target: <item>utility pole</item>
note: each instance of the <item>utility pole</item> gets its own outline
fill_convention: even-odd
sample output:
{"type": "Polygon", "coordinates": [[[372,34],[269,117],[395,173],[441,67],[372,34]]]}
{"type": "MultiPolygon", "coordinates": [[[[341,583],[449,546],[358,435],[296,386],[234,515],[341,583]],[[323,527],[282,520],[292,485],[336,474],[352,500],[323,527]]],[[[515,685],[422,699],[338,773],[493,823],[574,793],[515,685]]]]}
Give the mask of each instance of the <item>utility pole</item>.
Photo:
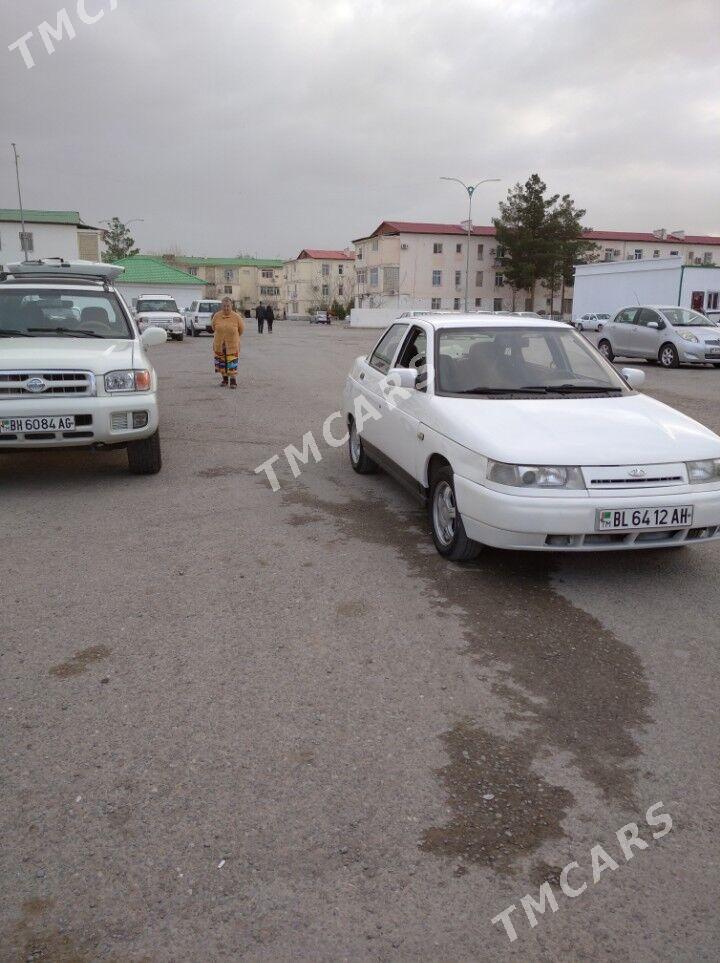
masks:
{"type": "Polygon", "coordinates": [[[468,192],[469,204],[467,230],[466,272],[465,279],[465,313],[468,313],[468,293],[469,281],[470,259],[470,248],[472,229],[472,202],[473,196],[477,188],[482,184],[492,182],[498,182],[500,178],[490,178],[482,180],[473,185],[469,185],[458,178],[452,177],[441,177],[442,180],[454,181],[460,184],[468,192]]]}
{"type": "Polygon", "coordinates": [[[27,249],[27,234],[25,224],[20,182],[19,173],[19,159],[16,144],[12,142],[12,147],[14,152],[14,156],[16,171],[17,188],[22,231],[21,238],[21,247],[23,251],[23,258],[24,262],[28,262],[27,249]]]}

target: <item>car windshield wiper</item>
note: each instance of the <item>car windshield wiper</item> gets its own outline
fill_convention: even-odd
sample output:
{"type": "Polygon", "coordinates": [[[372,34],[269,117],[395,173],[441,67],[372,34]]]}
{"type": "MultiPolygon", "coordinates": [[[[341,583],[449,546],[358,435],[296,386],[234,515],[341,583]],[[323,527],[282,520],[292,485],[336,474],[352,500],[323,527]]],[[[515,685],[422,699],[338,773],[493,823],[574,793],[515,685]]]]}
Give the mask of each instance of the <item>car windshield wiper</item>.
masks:
{"type": "Polygon", "coordinates": [[[72,337],[87,337],[104,339],[104,336],[95,332],[75,330],[60,326],[52,328],[47,327],[39,328],[31,328],[28,330],[32,332],[47,333],[65,335],[72,337]]]}
{"type": "MultiPolygon", "coordinates": [[[[623,388],[619,387],[606,385],[583,385],[561,384],[562,385],[535,387],[531,389],[545,393],[571,393],[575,392],[580,393],[615,392],[622,392],[623,388]]],[[[531,390],[529,387],[521,390],[531,390]]]]}
{"type": "Polygon", "coordinates": [[[462,389],[453,393],[462,394],[484,394],[491,395],[523,393],[544,393],[546,389],[533,386],[529,387],[487,387],[479,386],[479,387],[467,389],[462,389]]]}
{"type": "Polygon", "coordinates": [[[0,329],[0,337],[33,337],[33,335],[26,332],[16,330],[0,329]]]}

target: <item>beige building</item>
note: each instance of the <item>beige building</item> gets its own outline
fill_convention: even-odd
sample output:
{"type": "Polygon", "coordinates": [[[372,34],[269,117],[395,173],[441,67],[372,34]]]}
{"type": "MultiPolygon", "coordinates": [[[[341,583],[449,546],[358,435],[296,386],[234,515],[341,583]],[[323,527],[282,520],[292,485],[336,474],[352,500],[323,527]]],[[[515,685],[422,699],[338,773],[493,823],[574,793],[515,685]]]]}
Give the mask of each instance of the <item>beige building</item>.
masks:
{"type": "MultiPolygon", "coordinates": [[[[384,221],[372,234],[354,241],[356,253],[356,304],[358,308],[379,308],[464,310],[468,234],[462,225],[384,221]]],[[[572,287],[556,292],[552,303],[548,290],[539,284],[533,299],[528,292],[513,292],[506,283],[498,256],[494,226],[475,226],[470,236],[470,264],[468,298],[470,310],[529,310],[561,314],[569,319],[572,312],[572,287]]],[[[652,259],[677,253],[689,264],[720,264],[720,237],[673,234],[662,231],[645,233],[604,231],[588,231],[585,236],[596,243],[598,257],[603,260],[652,259]]]]}
{"type": "Polygon", "coordinates": [[[236,308],[245,311],[253,311],[260,302],[271,305],[277,314],[282,312],[283,261],[275,259],[261,259],[244,257],[232,258],[208,258],[173,255],[164,259],[205,283],[206,296],[212,298],[232,297],[236,308]]]}
{"type": "Polygon", "coordinates": [[[347,308],[353,298],[355,293],[355,273],[354,269],[355,255],[349,251],[333,250],[303,249],[295,259],[284,262],[284,285],[283,304],[289,317],[306,317],[315,309],[329,309],[335,301],[347,308]]]}

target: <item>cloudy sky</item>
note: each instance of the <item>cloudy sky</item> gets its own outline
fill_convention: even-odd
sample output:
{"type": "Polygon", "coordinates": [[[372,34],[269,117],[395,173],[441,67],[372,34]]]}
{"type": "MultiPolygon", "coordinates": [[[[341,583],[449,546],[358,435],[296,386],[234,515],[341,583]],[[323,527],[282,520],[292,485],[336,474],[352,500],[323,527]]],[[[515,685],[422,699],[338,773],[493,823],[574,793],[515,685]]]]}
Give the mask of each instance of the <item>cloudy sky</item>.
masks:
{"type": "Polygon", "coordinates": [[[292,256],[302,247],[342,247],[386,219],[460,221],[466,209],[460,187],[439,181],[441,175],[502,178],[477,194],[475,223],[488,223],[508,188],[537,170],[553,191],[569,192],[586,211],[588,227],[647,231],[659,227],[720,235],[720,0],[395,0],[84,0],[85,24],[78,11],[78,0],[0,0],[0,206],[17,206],[11,140],[18,142],[26,207],[80,210],[86,220],[143,218],[132,227],[144,251],[176,249],[195,254],[292,256]],[[56,41],[50,56],[37,29],[44,20],[54,25],[63,2],[76,36],[56,41]],[[6,49],[29,32],[25,47],[35,66],[27,69],[20,49],[6,49]]]}

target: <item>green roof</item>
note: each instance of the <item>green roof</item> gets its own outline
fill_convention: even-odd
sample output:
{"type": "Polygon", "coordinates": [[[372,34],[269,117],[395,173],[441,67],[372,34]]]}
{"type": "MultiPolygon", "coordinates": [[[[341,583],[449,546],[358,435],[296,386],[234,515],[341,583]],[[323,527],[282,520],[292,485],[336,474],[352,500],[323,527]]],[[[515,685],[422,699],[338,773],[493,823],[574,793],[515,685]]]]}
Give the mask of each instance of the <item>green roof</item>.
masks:
{"type": "Polygon", "coordinates": [[[143,255],[133,255],[119,260],[114,263],[124,268],[126,272],[117,280],[117,284],[145,284],[188,285],[203,286],[205,282],[201,279],[193,276],[168,264],[161,259],[143,255]]]}
{"type": "MultiPolygon", "coordinates": [[[[84,227],[91,227],[85,224],[77,211],[52,211],[32,210],[24,209],[23,214],[26,223],[38,223],[57,224],[84,227]]],[[[0,209],[0,222],[22,222],[21,213],[19,209],[0,209]]]]}
{"type": "Polygon", "coordinates": [[[210,267],[215,266],[220,267],[224,266],[243,267],[257,267],[278,268],[283,267],[285,261],[276,259],[261,259],[249,257],[225,258],[215,258],[195,257],[178,255],[173,258],[179,263],[190,266],[206,266],[210,267]]]}

